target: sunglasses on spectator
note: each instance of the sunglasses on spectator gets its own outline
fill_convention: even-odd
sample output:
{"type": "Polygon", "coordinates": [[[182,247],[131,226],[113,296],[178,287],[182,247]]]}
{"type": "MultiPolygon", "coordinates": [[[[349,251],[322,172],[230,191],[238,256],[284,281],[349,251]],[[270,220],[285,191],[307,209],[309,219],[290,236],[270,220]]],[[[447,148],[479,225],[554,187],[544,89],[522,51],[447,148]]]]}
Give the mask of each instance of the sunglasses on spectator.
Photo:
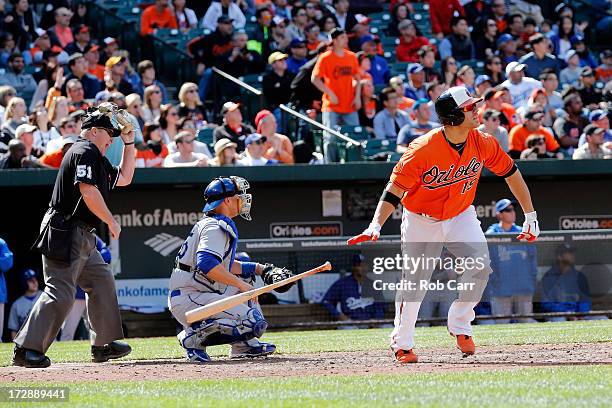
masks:
{"type": "Polygon", "coordinates": [[[194,139],[183,139],[181,142],[183,143],[192,144],[194,141],[194,139]]]}
{"type": "Polygon", "coordinates": [[[176,112],[171,112],[170,111],[169,116],[174,116],[172,117],[177,116],[178,116],[178,113],[176,112]]]}
{"type": "Polygon", "coordinates": [[[486,25],[489,27],[494,27],[498,26],[494,23],[490,23],[486,25]]]}
{"type": "Polygon", "coordinates": [[[69,89],[72,91],[78,91],[83,90],[83,87],[73,87],[69,89]]]}
{"type": "Polygon", "coordinates": [[[500,211],[500,212],[504,213],[502,212],[513,212],[515,211],[514,207],[510,206],[500,211]]]}
{"type": "Polygon", "coordinates": [[[159,94],[162,92],[159,90],[155,90],[150,93],[154,94],[159,94]]]}
{"type": "Polygon", "coordinates": [[[450,60],[446,62],[448,63],[446,64],[451,65],[456,65],[456,62],[451,60],[450,60]]]}
{"type": "Polygon", "coordinates": [[[492,61],[491,64],[494,65],[501,65],[501,61],[492,61]]]}
{"type": "Polygon", "coordinates": [[[255,143],[253,144],[259,145],[263,145],[265,142],[262,140],[258,140],[252,143],[255,143]]]}
{"type": "Polygon", "coordinates": [[[304,12],[300,12],[295,16],[301,17],[299,16],[304,16],[308,15],[304,12]]]}

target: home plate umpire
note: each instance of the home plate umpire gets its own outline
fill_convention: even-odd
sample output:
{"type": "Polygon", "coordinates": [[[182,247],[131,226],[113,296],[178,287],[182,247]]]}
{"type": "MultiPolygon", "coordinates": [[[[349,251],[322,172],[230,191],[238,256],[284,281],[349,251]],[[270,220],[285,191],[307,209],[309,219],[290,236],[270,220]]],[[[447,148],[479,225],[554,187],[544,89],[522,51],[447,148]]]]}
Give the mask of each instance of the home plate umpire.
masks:
{"type": "Polygon", "coordinates": [[[34,245],[42,254],[43,271],[46,286],[44,292],[35,304],[29,317],[14,339],[15,344],[13,365],[34,368],[42,368],[50,366],[50,360],[45,354],[58,333],[73,304],[77,284],[86,292],[88,317],[91,325],[92,361],[102,362],[128,355],[131,351],[130,345],[116,340],[123,338],[120,313],[116,296],[114,278],[110,268],[104,261],[96,248],[96,239],[93,233],[94,229],[101,221],[108,225],[111,236],[117,240],[121,229],[113,217],[106,204],[110,190],[117,186],[125,186],[131,183],[135,167],[134,132],[125,112],[112,103],[103,103],[96,109],[89,109],[82,126],[81,138],[68,150],[62,161],[56,180],[49,207],[42,221],[39,237],[34,245]],[[124,145],[121,164],[117,169],[103,156],[115,137],[121,137],[124,145]]]}

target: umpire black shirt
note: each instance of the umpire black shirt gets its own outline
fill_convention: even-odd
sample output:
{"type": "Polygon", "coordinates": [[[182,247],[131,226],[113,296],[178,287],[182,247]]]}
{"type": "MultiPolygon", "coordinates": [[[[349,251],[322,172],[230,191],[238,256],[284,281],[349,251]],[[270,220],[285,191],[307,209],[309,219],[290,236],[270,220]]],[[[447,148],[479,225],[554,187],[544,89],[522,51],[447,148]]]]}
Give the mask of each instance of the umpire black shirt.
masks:
{"type": "Polygon", "coordinates": [[[115,187],[120,173],[118,167],[113,167],[107,158],[103,156],[95,144],[87,140],[79,139],[66,153],[61,163],[54,187],[50,204],[56,211],[66,215],[74,214],[75,218],[93,227],[99,226],[100,219],[90,211],[85,203],[81,198],[79,183],[84,183],[96,186],[106,203],[110,190],[115,187]],[[75,211],[78,201],[78,207],[75,211]]]}

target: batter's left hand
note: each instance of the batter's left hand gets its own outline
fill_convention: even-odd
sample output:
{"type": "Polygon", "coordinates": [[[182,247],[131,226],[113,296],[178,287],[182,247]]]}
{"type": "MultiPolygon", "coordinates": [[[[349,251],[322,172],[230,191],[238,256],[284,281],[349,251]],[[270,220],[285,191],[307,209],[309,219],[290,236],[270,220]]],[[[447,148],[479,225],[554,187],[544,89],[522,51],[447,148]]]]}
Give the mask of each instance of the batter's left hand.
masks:
{"type": "Polygon", "coordinates": [[[537,213],[534,211],[525,214],[525,220],[523,224],[522,232],[518,235],[517,240],[523,241],[532,242],[536,240],[540,233],[539,224],[537,220],[537,213]]]}

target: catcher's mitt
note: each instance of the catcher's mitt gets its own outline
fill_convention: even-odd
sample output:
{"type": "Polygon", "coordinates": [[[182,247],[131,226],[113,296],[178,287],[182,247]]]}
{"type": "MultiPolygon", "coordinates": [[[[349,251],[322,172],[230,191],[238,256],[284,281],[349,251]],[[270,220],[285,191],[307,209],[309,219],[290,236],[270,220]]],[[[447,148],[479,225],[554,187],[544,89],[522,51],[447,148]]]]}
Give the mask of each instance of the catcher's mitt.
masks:
{"type": "MultiPolygon", "coordinates": [[[[293,274],[289,269],[276,267],[272,264],[266,264],[262,272],[261,276],[264,283],[268,285],[278,282],[293,276],[293,274]]],[[[293,282],[275,289],[276,293],[283,293],[288,291],[296,282],[293,282]]]]}

